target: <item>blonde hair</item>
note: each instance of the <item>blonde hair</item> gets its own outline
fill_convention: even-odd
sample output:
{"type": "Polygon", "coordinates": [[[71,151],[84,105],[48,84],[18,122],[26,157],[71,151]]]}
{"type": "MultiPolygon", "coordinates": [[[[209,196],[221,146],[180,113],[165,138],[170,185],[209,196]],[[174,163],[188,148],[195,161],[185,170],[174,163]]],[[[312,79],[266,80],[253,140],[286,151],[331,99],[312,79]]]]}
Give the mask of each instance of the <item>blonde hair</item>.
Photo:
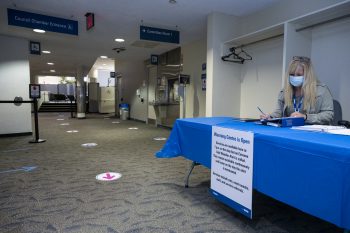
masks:
{"type": "Polygon", "coordinates": [[[311,108],[315,107],[316,99],[316,86],[318,81],[316,77],[310,60],[306,61],[302,61],[293,59],[290,63],[287,72],[285,73],[284,86],[284,99],[286,107],[293,107],[293,86],[290,84],[289,79],[290,74],[295,74],[296,69],[300,66],[304,69],[304,81],[302,85],[303,107],[304,113],[311,108]]]}

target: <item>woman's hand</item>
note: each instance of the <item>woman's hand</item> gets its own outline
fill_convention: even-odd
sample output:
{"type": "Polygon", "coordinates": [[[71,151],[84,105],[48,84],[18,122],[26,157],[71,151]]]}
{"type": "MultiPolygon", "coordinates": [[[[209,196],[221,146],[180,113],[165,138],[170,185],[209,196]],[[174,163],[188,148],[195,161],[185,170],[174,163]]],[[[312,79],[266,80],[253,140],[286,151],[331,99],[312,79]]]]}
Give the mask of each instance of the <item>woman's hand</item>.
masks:
{"type": "Polygon", "coordinates": [[[272,117],[268,114],[262,114],[261,116],[260,114],[260,119],[263,120],[269,119],[272,117]]]}
{"type": "Polygon", "coordinates": [[[306,115],[299,112],[294,112],[289,116],[292,117],[304,117],[302,118],[306,119],[306,115]]]}

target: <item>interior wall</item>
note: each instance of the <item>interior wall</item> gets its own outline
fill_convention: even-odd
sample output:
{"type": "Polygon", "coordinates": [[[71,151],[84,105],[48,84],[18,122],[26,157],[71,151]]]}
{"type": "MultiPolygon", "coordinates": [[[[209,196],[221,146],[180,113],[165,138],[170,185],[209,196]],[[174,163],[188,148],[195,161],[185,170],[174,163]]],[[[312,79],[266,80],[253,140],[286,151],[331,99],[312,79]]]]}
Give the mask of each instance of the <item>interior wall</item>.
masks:
{"type": "Polygon", "coordinates": [[[283,65],[284,63],[283,72],[287,71],[289,63],[292,61],[293,56],[302,56],[311,57],[311,45],[312,41],[311,34],[308,30],[297,32],[298,25],[297,25],[293,23],[285,23],[285,28],[284,26],[285,34],[285,40],[284,61],[283,65]]]}
{"type": "Polygon", "coordinates": [[[263,10],[241,18],[239,19],[240,25],[240,35],[242,35],[267,27],[280,23],[282,23],[286,21],[309,13],[341,2],[346,2],[343,0],[294,0],[292,1],[280,1],[268,8],[263,10]]]}
{"type": "Polygon", "coordinates": [[[312,40],[311,57],[316,74],[320,80],[328,86],[332,94],[334,99],[338,100],[342,106],[343,114],[343,119],[350,120],[350,103],[349,105],[350,94],[349,90],[350,84],[350,48],[349,44],[350,38],[350,19],[344,20],[316,27],[312,30],[312,40]]]}
{"type": "MultiPolygon", "coordinates": [[[[186,117],[205,117],[206,99],[206,91],[202,90],[202,83],[201,79],[202,69],[202,64],[206,62],[206,40],[204,39],[186,45],[180,48],[182,52],[183,58],[183,69],[182,73],[190,75],[190,84],[186,86],[186,117]]],[[[182,110],[182,101],[179,108],[182,110]]]]}
{"type": "Polygon", "coordinates": [[[99,83],[100,87],[116,86],[115,85],[115,78],[110,78],[110,72],[112,71],[108,70],[98,69],[97,72],[96,82],[99,83]]]}
{"type": "MultiPolygon", "coordinates": [[[[320,63],[322,75],[319,75],[321,81],[326,80],[325,69],[329,69],[326,77],[335,77],[328,73],[333,69],[326,65],[331,56],[326,52],[334,47],[339,46],[333,53],[333,57],[339,58],[337,51],[342,50],[340,58],[345,62],[334,61],[330,63],[337,63],[339,81],[334,78],[330,87],[335,98],[341,99],[349,99],[345,88],[349,86],[346,77],[349,71],[345,63],[349,60],[347,54],[349,54],[348,47],[344,41],[349,41],[348,34],[344,35],[340,34],[336,30],[350,31],[344,24],[341,29],[325,32],[316,28],[312,39],[310,32],[295,32],[295,25],[286,22],[284,39],[276,44],[270,44],[272,50],[267,50],[261,53],[251,52],[254,56],[252,63],[243,65],[220,61],[223,51],[229,51],[225,42],[246,34],[279,24],[289,20],[307,15],[346,1],[333,0],[313,0],[307,1],[297,0],[295,1],[282,1],[269,8],[245,17],[239,18],[212,12],[208,17],[207,34],[207,77],[206,116],[225,115],[247,117],[255,117],[260,114],[255,110],[258,103],[265,112],[271,112],[275,107],[278,91],[282,86],[284,69],[293,55],[311,55],[313,60],[320,63]],[[272,57],[264,61],[264,56],[272,57]]],[[[349,115],[348,111],[345,106],[344,117],[349,115]]]]}
{"type": "Polygon", "coordinates": [[[146,122],[147,118],[147,70],[145,66],[143,61],[131,61],[133,62],[120,61],[116,60],[116,71],[121,74],[122,78],[121,83],[122,87],[121,88],[121,95],[119,99],[123,97],[122,103],[126,103],[130,104],[130,117],[133,119],[144,121],[146,122]],[[140,91],[140,96],[135,95],[138,88],[140,91]],[[141,102],[141,98],[145,99],[141,102]]]}
{"type": "Polygon", "coordinates": [[[98,74],[98,69],[96,69],[93,67],[92,67],[89,72],[88,75],[89,78],[97,78],[98,74]]]}
{"type": "Polygon", "coordinates": [[[208,16],[207,33],[207,80],[206,103],[206,116],[239,116],[240,114],[240,71],[239,64],[233,64],[229,62],[223,62],[220,57],[223,56],[224,50],[222,44],[237,35],[238,31],[237,17],[232,16],[220,13],[213,13],[208,16]]]}
{"type": "Polygon", "coordinates": [[[62,77],[58,76],[38,76],[38,82],[36,83],[43,84],[60,84],[60,82],[62,79],[62,77]]]}
{"type": "MultiPolygon", "coordinates": [[[[157,65],[156,67],[155,65],[148,68],[148,102],[153,102],[156,100],[155,95],[156,86],[157,78],[157,65]]],[[[152,105],[148,105],[148,118],[156,120],[156,118],[155,107],[152,105]]]]}
{"type": "MultiPolygon", "coordinates": [[[[3,36],[0,35],[0,100],[12,100],[17,96],[21,96],[25,100],[29,100],[29,90],[30,76],[28,48],[28,41],[25,39],[3,36]]],[[[16,106],[13,104],[1,104],[0,119],[0,134],[27,133],[32,132],[31,117],[31,104],[23,104],[20,106],[16,106]]]]}
{"type": "Polygon", "coordinates": [[[241,67],[241,100],[240,117],[259,118],[260,114],[257,108],[258,105],[265,113],[270,113],[275,109],[277,101],[277,97],[282,85],[282,68],[283,46],[283,37],[273,39],[255,44],[244,48],[247,53],[252,56],[252,61],[246,61],[241,67]]]}

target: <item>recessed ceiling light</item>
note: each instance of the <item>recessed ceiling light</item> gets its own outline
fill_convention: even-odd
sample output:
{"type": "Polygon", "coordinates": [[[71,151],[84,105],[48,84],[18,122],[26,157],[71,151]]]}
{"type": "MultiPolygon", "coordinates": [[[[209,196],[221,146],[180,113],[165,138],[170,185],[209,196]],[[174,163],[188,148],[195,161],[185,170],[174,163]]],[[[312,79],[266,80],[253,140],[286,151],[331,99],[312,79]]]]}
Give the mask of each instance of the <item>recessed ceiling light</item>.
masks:
{"type": "Polygon", "coordinates": [[[50,70],[50,72],[55,72],[55,70],[50,70]]]}
{"type": "Polygon", "coordinates": [[[42,52],[42,53],[49,54],[51,53],[51,51],[45,50],[43,51],[42,52]]]}
{"type": "Polygon", "coordinates": [[[124,39],[120,38],[116,38],[115,41],[117,42],[121,42],[119,43],[126,41],[124,39]]]}
{"type": "Polygon", "coordinates": [[[54,63],[50,62],[46,63],[49,65],[54,65],[54,63]]]}
{"type": "Polygon", "coordinates": [[[103,55],[101,56],[100,57],[100,58],[105,59],[109,57],[103,55]]]}
{"type": "Polygon", "coordinates": [[[178,2],[175,0],[169,0],[169,3],[172,4],[176,4],[178,2]]]}
{"type": "Polygon", "coordinates": [[[47,31],[40,29],[33,29],[34,32],[41,33],[45,33],[47,31]]]}
{"type": "Polygon", "coordinates": [[[103,64],[103,66],[106,66],[106,64],[103,64]]]}

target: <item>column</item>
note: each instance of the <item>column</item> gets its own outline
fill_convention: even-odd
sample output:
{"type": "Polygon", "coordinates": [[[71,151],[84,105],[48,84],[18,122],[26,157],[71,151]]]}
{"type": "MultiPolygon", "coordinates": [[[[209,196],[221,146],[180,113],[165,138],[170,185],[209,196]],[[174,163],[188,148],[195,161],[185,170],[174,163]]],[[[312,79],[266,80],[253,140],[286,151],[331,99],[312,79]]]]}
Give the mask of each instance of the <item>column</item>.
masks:
{"type": "Polygon", "coordinates": [[[237,17],[220,13],[212,13],[208,16],[207,29],[207,77],[206,100],[206,117],[217,116],[233,116],[240,117],[240,88],[241,84],[240,77],[241,75],[240,64],[235,64],[228,62],[223,62],[220,57],[229,52],[228,48],[225,49],[224,42],[236,37],[239,30],[237,17]]]}
{"type": "Polygon", "coordinates": [[[84,80],[84,68],[81,66],[77,68],[76,78],[77,88],[76,98],[77,108],[77,118],[80,119],[85,119],[86,117],[85,113],[86,111],[86,86],[84,80]]]}

